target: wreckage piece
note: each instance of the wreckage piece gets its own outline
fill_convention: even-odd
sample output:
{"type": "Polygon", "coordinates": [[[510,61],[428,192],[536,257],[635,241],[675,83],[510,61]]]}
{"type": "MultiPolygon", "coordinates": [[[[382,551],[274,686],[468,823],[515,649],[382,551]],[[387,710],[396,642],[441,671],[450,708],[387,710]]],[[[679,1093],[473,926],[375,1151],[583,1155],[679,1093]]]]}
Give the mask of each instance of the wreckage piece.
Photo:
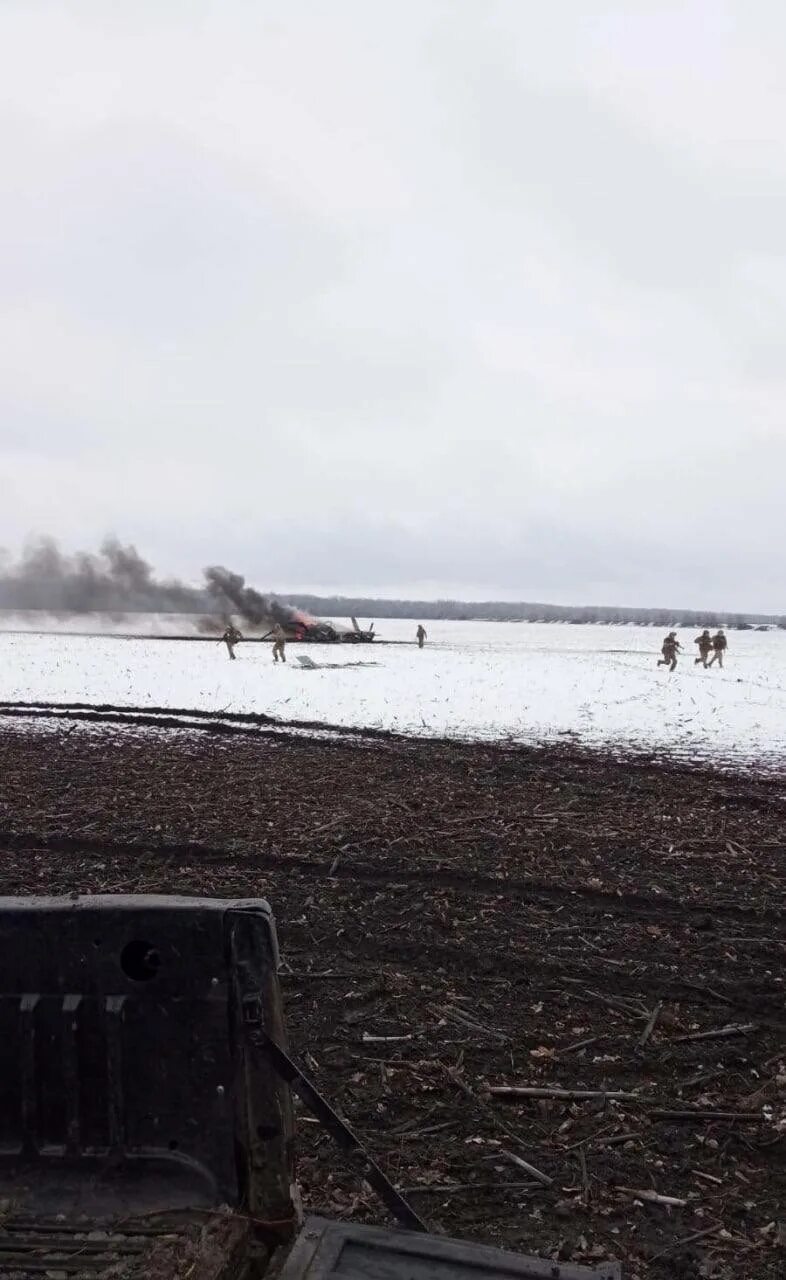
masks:
{"type": "Polygon", "coordinates": [[[309,1218],[276,1280],[442,1280],[621,1280],[621,1271],[617,1262],[588,1267],[513,1254],[494,1248],[448,1238],[402,1232],[395,1233],[372,1227],[309,1218]]]}
{"type": "Polygon", "coordinates": [[[302,669],[311,670],[343,670],[349,668],[378,666],[377,662],[359,661],[336,663],[320,663],[316,662],[308,655],[297,655],[297,660],[302,669]]]}
{"type": "Polygon", "coordinates": [[[303,621],[293,626],[287,624],[294,640],[299,642],[314,643],[348,644],[366,643],[374,643],[375,635],[373,624],[369,629],[361,629],[354,617],[351,630],[340,630],[332,623],[325,621],[303,621]]]}

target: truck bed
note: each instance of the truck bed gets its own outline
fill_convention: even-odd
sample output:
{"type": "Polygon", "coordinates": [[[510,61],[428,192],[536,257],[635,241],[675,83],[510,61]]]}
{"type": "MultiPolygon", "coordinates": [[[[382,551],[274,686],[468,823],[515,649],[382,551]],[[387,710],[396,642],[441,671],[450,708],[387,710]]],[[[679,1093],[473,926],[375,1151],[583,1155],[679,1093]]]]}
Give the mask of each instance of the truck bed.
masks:
{"type": "Polygon", "coordinates": [[[207,1220],[199,1214],[186,1214],[154,1222],[140,1220],[100,1226],[90,1221],[66,1221],[61,1218],[35,1218],[10,1214],[0,1225],[0,1277],[4,1280],[108,1280],[245,1280],[251,1273],[251,1258],[259,1274],[268,1260],[265,1251],[251,1245],[247,1223],[229,1214],[207,1220]]]}

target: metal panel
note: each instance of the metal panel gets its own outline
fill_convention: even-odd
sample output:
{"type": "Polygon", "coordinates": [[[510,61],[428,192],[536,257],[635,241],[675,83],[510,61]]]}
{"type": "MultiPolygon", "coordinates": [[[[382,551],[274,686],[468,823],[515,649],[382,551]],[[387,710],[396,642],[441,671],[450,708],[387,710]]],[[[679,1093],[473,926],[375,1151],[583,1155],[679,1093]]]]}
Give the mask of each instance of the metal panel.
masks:
{"type": "Polygon", "coordinates": [[[611,1262],[590,1268],[535,1258],[446,1238],[357,1225],[333,1223],[317,1218],[309,1218],[280,1273],[279,1280],[460,1280],[465,1277],[469,1280],[622,1280],[619,1263],[611,1262]]]}
{"type": "Polygon", "coordinates": [[[32,1213],[86,1212],[90,1215],[227,1204],[252,1208],[255,1215],[280,1220],[291,1216],[292,1113],[288,1090],[270,1068],[265,1079],[250,1077],[236,992],[239,968],[247,989],[257,991],[261,1018],[274,1035],[283,1037],[275,931],[270,907],[262,900],[227,901],[172,897],[99,895],[83,898],[0,898],[0,1077],[6,1082],[0,1117],[0,1195],[11,1193],[32,1213]]]}

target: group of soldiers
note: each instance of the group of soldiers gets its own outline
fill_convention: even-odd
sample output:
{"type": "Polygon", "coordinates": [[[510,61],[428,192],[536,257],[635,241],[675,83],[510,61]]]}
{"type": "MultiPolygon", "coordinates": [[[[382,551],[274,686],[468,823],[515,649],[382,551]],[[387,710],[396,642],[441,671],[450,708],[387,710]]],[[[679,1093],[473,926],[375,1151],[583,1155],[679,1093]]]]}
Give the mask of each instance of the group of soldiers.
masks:
{"type": "MultiPolygon", "coordinates": [[[[261,640],[273,638],[273,658],[276,663],[280,661],[286,663],[286,646],[287,636],[285,630],[280,624],[276,624],[261,640]]],[[[221,642],[225,643],[230,660],[235,660],[236,656],[234,651],[238,643],[244,639],[242,634],[237,627],[230,623],[221,637],[221,642]]],[[[419,648],[423,649],[427,636],[425,628],[420,623],[416,632],[416,640],[419,648]]]]}
{"type": "MultiPolygon", "coordinates": [[[[712,637],[706,628],[694,641],[698,649],[698,655],[695,659],[695,665],[701,664],[705,668],[713,666],[717,662],[722,669],[724,656],[728,646],[728,640],[722,628],[712,637]]],[[[667,635],[662,646],[662,656],[658,661],[658,666],[665,665],[672,671],[676,670],[678,657],[682,647],[677,638],[676,632],[672,631],[667,635]]],[[[276,624],[262,639],[273,639],[273,661],[286,663],[286,632],[280,624],[276,624]]],[[[235,660],[235,648],[244,637],[234,624],[229,624],[220,639],[226,646],[230,660],[235,660]]],[[[420,623],[416,632],[416,640],[419,648],[423,649],[427,636],[425,628],[420,623]]]]}
{"type": "MultiPolygon", "coordinates": [[[[694,641],[698,649],[698,655],[695,659],[695,665],[701,664],[705,668],[713,666],[715,662],[722,668],[724,656],[728,646],[728,640],[722,628],[712,637],[706,628],[694,641]]],[[[682,647],[677,638],[676,632],[672,631],[667,635],[662,646],[662,656],[658,661],[658,666],[665,665],[672,671],[676,670],[678,657],[682,647]]],[[[273,661],[286,663],[286,632],[280,624],[276,624],[262,639],[273,639],[273,661]]],[[[234,625],[229,624],[220,639],[226,646],[230,660],[235,660],[235,648],[244,637],[234,625]]],[[[419,648],[423,649],[427,636],[425,629],[420,623],[416,632],[416,640],[419,648]]]]}
{"type": "MultiPolygon", "coordinates": [[[[706,629],[693,641],[698,648],[698,655],[695,659],[694,665],[700,664],[705,668],[711,667],[717,660],[718,664],[722,669],[724,656],[728,646],[728,641],[723,629],[719,629],[715,635],[711,636],[709,630],[706,629]]],[[[657,665],[666,665],[671,672],[676,669],[678,655],[681,651],[682,647],[677,639],[676,632],[671,631],[665,639],[662,646],[662,656],[657,665]]]]}
{"type": "MultiPolygon", "coordinates": [[[[286,663],[286,632],[280,624],[276,624],[262,639],[273,638],[273,658],[276,663],[281,662],[286,663]]],[[[221,641],[226,645],[230,660],[235,660],[236,656],[234,650],[238,643],[244,639],[243,634],[231,623],[222,634],[221,641]]]]}

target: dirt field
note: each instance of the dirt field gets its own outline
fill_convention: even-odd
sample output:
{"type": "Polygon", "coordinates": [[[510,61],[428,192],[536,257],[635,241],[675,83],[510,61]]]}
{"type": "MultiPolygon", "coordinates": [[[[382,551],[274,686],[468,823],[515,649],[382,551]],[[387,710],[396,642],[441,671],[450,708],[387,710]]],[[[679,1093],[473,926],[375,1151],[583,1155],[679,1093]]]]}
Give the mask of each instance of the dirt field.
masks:
{"type": "MultiPolygon", "coordinates": [[[[627,1277],[735,1280],[783,1276],[786,1265],[786,917],[786,782],[621,762],[575,751],[513,749],[367,737],[317,741],[306,738],[74,725],[66,729],[0,730],[2,892],[166,891],[270,898],[278,917],[291,1048],[433,1229],[577,1262],[620,1257],[627,1277]],[[506,1097],[493,1091],[502,1087],[596,1091],[592,1098],[506,1097]]],[[[385,1214],[316,1124],[301,1116],[299,1178],[308,1208],[378,1221],[385,1214]]]]}

